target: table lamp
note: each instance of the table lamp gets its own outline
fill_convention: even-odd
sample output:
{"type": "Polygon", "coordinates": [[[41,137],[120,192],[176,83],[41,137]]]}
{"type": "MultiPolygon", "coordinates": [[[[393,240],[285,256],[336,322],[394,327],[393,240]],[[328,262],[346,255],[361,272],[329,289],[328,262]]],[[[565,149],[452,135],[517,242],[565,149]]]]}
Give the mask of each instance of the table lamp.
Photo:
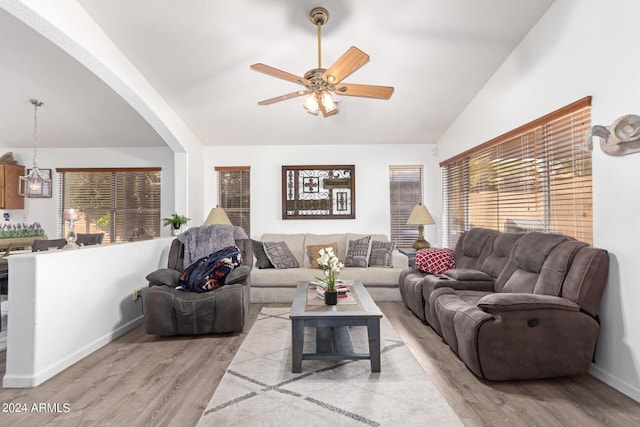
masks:
{"type": "Polygon", "coordinates": [[[412,247],[417,250],[427,248],[431,247],[430,246],[429,242],[424,239],[424,225],[435,224],[435,222],[425,205],[417,204],[413,209],[408,219],[406,224],[418,224],[419,235],[417,240],[413,243],[412,247]]]}

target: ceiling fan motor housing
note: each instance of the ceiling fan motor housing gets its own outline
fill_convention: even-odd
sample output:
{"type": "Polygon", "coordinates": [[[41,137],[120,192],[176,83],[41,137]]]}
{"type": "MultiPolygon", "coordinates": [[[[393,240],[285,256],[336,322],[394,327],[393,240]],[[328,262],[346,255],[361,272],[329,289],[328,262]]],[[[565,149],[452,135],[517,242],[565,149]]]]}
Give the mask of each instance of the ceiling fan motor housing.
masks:
{"type": "Polygon", "coordinates": [[[328,22],[329,16],[329,15],[328,11],[324,8],[320,7],[315,7],[317,8],[312,9],[310,13],[310,18],[311,22],[315,25],[319,25],[317,24],[323,25],[328,22]]]}

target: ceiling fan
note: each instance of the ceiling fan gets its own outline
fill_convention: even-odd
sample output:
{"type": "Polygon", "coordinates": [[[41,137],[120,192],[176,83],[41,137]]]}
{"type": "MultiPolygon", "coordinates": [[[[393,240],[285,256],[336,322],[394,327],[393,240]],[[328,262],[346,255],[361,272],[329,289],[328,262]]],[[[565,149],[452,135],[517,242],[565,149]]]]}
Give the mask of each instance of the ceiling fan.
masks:
{"type": "Polygon", "coordinates": [[[331,92],[341,95],[364,97],[382,99],[389,99],[394,91],[394,87],[343,83],[341,81],[354,72],[369,61],[369,56],[357,48],[352,46],[332,65],[327,69],[322,68],[321,61],[321,27],[328,21],[329,15],[327,9],[320,7],[316,7],[310,11],[310,21],[317,26],[318,42],[318,67],[307,71],[302,77],[259,63],[251,65],[250,69],[275,77],[299,84],[306,88],[284,95],[258,102],[259,105],[267,105],[301,96],[308,95],[303,105],[307,112],[317,115],[320,111],[325,118],[338,113],[338,103],[334,101],[331,92]]]}

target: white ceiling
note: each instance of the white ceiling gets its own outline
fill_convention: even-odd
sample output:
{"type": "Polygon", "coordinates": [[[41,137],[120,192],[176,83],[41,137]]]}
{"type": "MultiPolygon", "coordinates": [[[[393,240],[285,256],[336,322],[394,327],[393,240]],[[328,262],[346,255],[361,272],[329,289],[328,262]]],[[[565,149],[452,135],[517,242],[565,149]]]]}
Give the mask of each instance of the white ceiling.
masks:
{"type": "MultiPolygon", "coordinates": [[[[404,0],[393,2],[378,0],[247,0],[225,1],[197,0],[77,0],[204,145],[434,143],[468,103],[553,2],[552,0],[404,0]],[[308,13],[315,6],[327,7],[331,16],[322,30],[323,67],[327,68],[352,45],[370,55],[370,62],[347,78],[344,82],[395,86],[395,92],[389,101],[343,96],[339,115],[328,118],[309,116],[302,107],[302,97],[267,106],[257,106],[258,101],[292,92],[301,86],[249,70],[249,65],[260,62],[300,76],[317,65],[316,27],[309,20],[308,13]]],[[[4,11],[0,12],[0,147],[30,147],[33,122],[30,98],[37,97],[46,104],[39,113],[41,147],[161,146],[165,143],[141,115],[102,81],[59,48],[4,11]]]]}

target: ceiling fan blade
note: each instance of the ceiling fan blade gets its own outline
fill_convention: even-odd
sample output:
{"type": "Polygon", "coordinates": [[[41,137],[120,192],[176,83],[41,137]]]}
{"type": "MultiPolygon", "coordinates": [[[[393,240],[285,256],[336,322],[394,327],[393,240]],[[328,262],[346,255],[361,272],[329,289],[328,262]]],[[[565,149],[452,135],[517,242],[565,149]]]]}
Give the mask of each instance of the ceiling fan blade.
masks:
{"type": "Polygon", "coordinates": [[[275,68],[261,63],[257,63],[250,66],[251,69],[255,71],[261,72],[268,75],[303,85],[309,82],[304,78],[275,68]]]}
{"type": "Polygon", "coordinates": [[[294,92],[269,99],[258,102],[259,105],[267,105],[286,100],[307,94],[311,93],[311,91],[309,90],[300,90],[295,92],[294,92]]]}
{"type": "Polygon", "coordinates": [[[334,84],[339,82],[355,71],[369,61],[369,56],[357,48],[352,46],[328,69],[322,75],[323,80],[331,84],[334,84]]]}
{"type": "Polygon", "coordinates": [[[394,91],[394,87],[369,85],[341,83],[335,87],[335,93],[341,95],[364,97],[383,99],[389,99],[394,91]]]}

